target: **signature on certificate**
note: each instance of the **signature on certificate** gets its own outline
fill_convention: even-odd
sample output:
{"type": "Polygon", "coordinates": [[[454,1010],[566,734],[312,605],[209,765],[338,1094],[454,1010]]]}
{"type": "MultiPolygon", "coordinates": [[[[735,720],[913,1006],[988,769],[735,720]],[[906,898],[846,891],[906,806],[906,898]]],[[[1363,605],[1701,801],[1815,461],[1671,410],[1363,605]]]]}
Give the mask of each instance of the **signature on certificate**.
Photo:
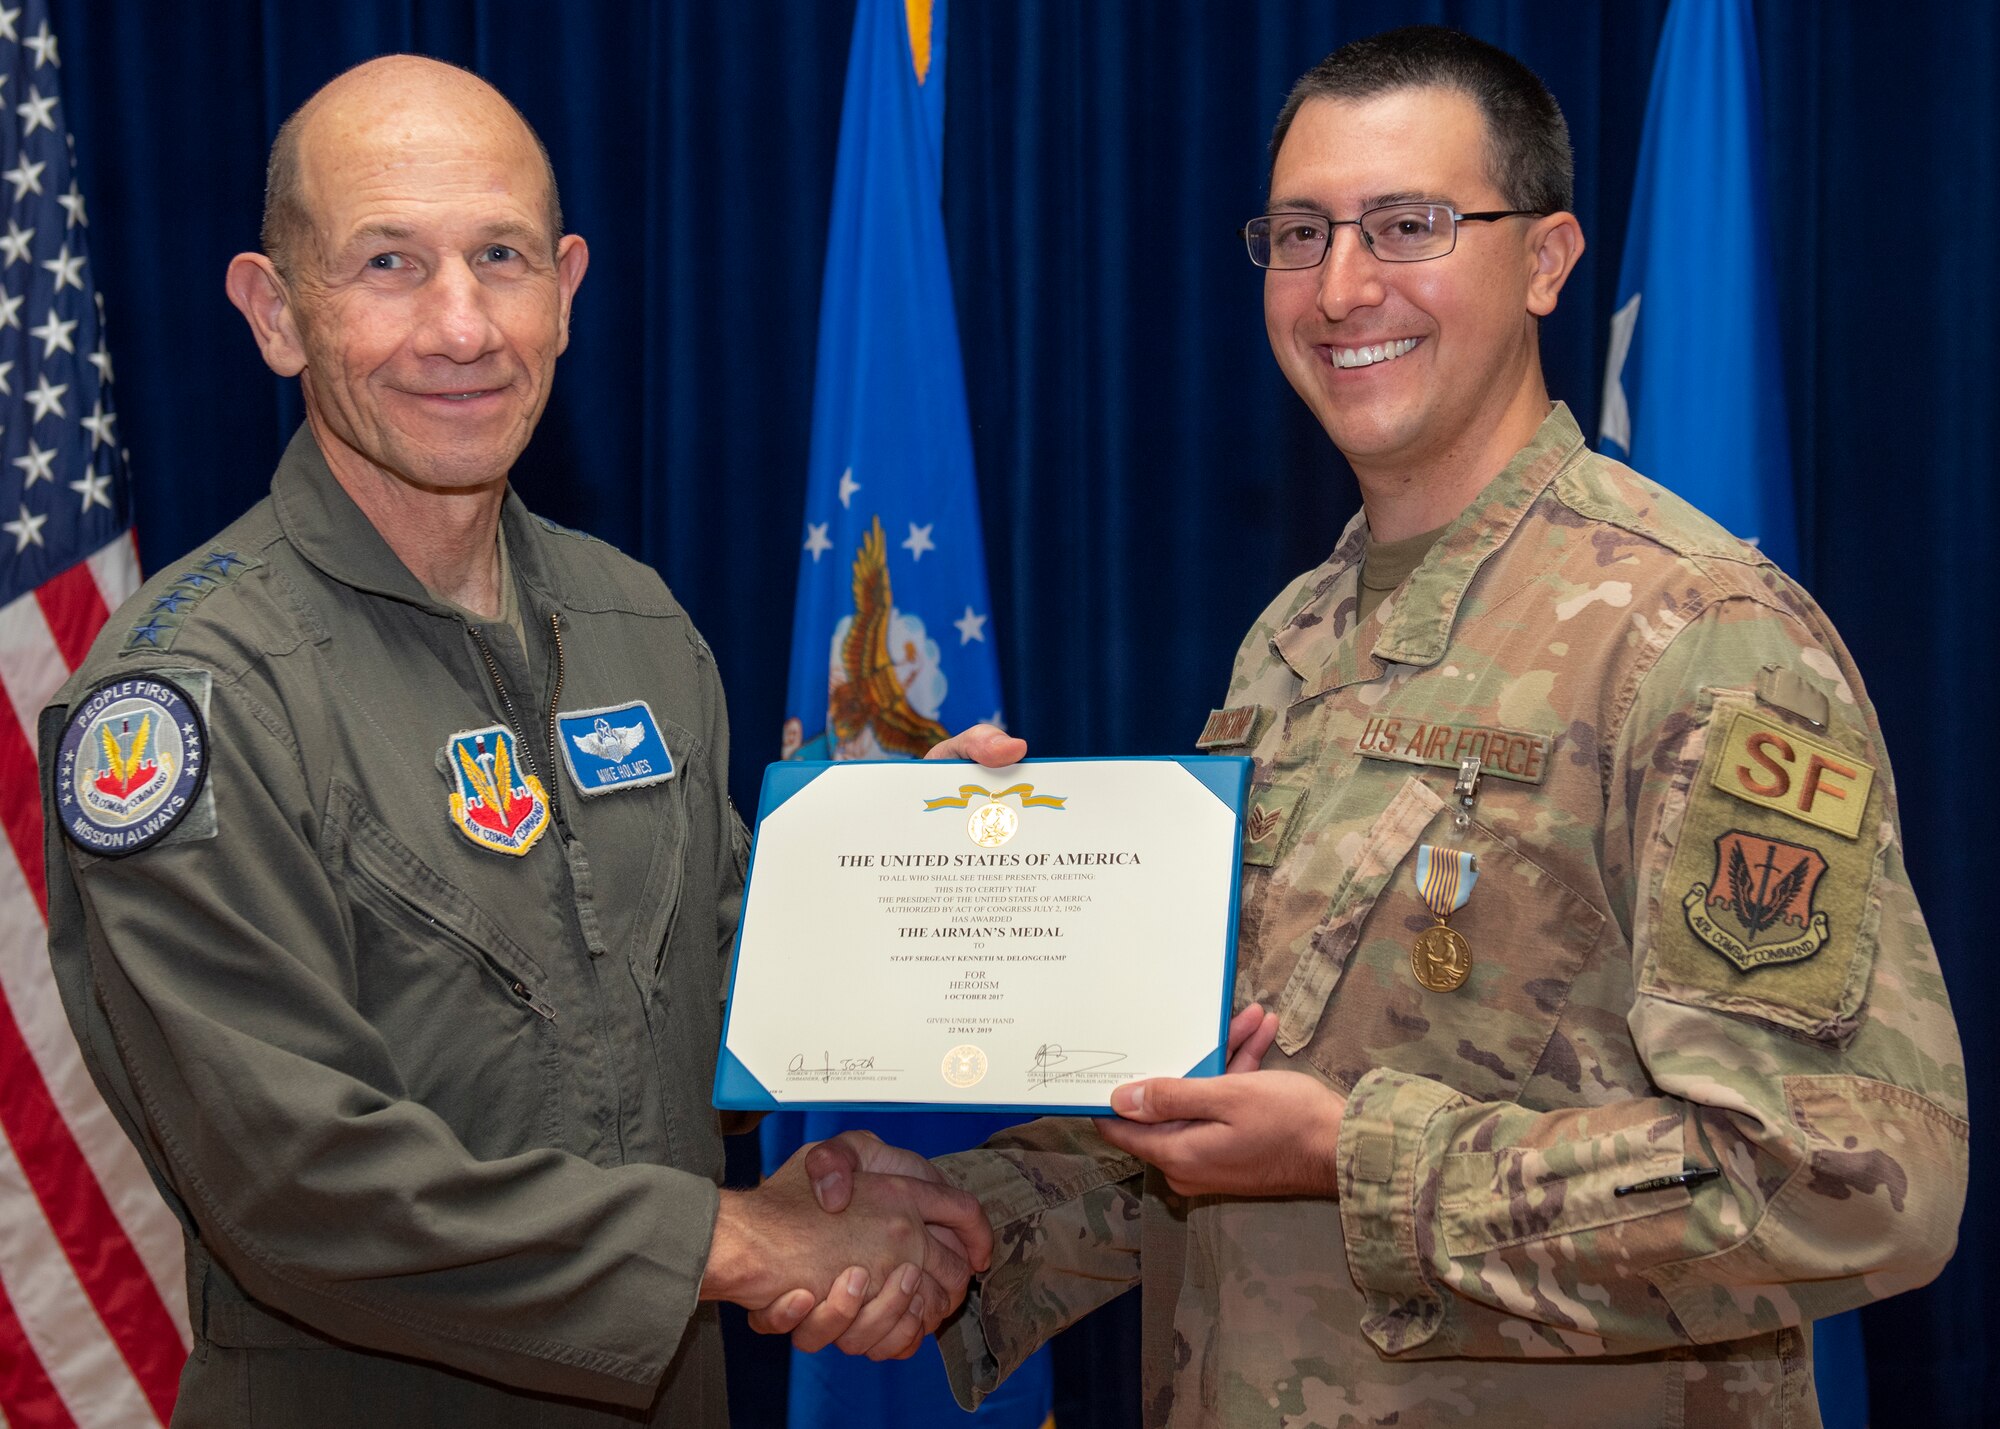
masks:
{"type": "Polygon", "coordinates": [[[1044,1085],[1106,1067],[1125,1060],[1127,1053],[1094,1049],[1065,1048],[1060,1044],[1045,1043],[1038,1047],[1029,1074],[1031,1084],[1044,1085]]]}
{"type": "Polygon", "coordinates": [[[825,1084],[837,1079],[845,1080],[880,1071],[892,1071],[896,1069],[878,1068],[876,1056],[848,1056],[836,1059],[823,1051],[817,1064],[813,1063],[805,1053],[796,1054],[786,1067],[789,1078],[814,1080],[825,1084]]]}

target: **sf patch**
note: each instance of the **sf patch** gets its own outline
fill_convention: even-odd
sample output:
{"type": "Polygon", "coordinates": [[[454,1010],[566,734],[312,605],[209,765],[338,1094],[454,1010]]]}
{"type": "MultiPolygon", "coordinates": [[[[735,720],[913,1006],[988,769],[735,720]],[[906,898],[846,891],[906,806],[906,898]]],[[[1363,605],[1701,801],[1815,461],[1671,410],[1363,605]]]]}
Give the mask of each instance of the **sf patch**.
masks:
{"type": "Polygon", "coordinates": [[[1694,934],[1746,973],[1754,968],[1810,958],[1826,942],[1830,931],[1826,913],[1814,911],[1814,897],[1828,863],[1812,848],[1732,829],[1715,840],[1716,862],[1709,881],[1695,883],[1682,900],[1683,915],[1694,934]]]}
{"type": "Polygon", "coordinates": [[[55,776],[55,801],[65,837],[82,849],[99,855],[122,856],[153,846],[169,835],[194,806],[206,777],[206,730],[199,710],[179,684],[155,675],[117,678],[97,686],[72,709],[59,746],[55,776]]]}
{"type": "Polygon", "coordinates": [[[656,719],[645,700],[634,700],[621,705],[562,713],[557,716],[562,756],[575,786],[585,796],[660,783],[673,778],[676,769],[656,719]]]}
{"type": "Polygon", "coordinates": [[[547,830],[550,816],[546,792],[538,778],[520,767],[512,730],[498,725],[451,735],[446,748],[446,762],[456,785],[449,799],[450,816],[457,829],[478,846],[512,856],[523,856],[547,830]]]}
{"type": "Polygon", "coordinates": [[[1873,764],[1835,745],[1746,709],[1736,713],[1728,726],[1724,754],[1711,775],[1714,787],[1744,802],[1765,807],[1851,840],[1858,837],[1875,772],[1873,764]]]}

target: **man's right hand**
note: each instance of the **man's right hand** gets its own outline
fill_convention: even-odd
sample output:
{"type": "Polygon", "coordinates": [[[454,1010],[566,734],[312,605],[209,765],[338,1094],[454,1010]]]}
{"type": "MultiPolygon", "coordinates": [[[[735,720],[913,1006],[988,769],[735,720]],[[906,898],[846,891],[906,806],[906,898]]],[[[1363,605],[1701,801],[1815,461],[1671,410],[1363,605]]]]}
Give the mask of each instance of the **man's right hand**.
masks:
{"type": "Polygon", "coordinates": [[[990,1258],[991,1232],[976,1200],[928,1175],[919,1177],[862,1170],[844,1179],[848,1198],[838,1216],[821,1208],[808,1181],[806,1147],[752,1192],[724,1192],[701,1294],[703,1299],[727,1299],[752,1308],[752,1328],[781,1333],[791,1328],[801,1348],[815,1349],[838,1338],[843,1349],[881,1359],[908,1355],[962,1299],[972,1270],[985,1268],[990,1258]],[[840,1329],[820,1337],[815,1325],[837,1321],[840,1329]]]}

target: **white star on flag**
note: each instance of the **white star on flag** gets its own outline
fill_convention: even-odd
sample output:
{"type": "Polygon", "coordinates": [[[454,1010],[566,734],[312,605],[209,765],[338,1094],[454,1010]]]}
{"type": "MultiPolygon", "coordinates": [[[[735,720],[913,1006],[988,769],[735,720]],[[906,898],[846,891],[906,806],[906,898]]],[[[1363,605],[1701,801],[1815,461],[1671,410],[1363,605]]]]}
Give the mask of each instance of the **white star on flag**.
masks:
{"type": "Polygon", "coordinates": [[[112,360],[105,345],[104,337],[100,334],[98,347],[86,358],[98,371],[103,382],[109,385],[113,380],[113,371],[112,360]]]}
{"type": "Polygon", "coordinates": [[[14,184],[14,201],[18,203],[30,192],[40,195],[43,191],[39,176],[47,167],[46,161],[31,162],[24,156],[16,168],[0,171],[0,175],[14,184]]]}
{"type": "Polygon", "coordinates": [[[49,27],[48,21],[44,18],[37,33],[22,41],[24,46],[35,51],[37,58],[36,65],[38,69],[46,63],[61,67],[57,52],[57,40],[49,27]]]}
{"type": "Polygon", "coordinates": [[[848,467],[843,473],[839,481],[838,492],[839,498],[844,509],[850,508],[852,495],[861,488],[860,484],[854,480],[852,468],[848,467]]]}
{"type": "Polygon", "coordinates": [[[1611,324],[1611,340],[1607,360],[1599,436],[1614,442],[1629,455],[1632,437],[1630,408],[1627,395],[1622,383],[1622,374],[1632,343],[1643,294],[1636,293],[1614,314],[1611,324]]]}
{"type": "Polygon", "coordinates": [[[912,553],[913,561],[920,560],[923,553],[937,549],[931,537],[935,523],[920,526],[911,521],[907,539],[898,544],[912,553]]]}
{"type": "Polygon", "coordinates": [[[16,537],[16,552],[25,551],[30,544],[42,545],[41,527],[49,520],[48,515],[31,513],[24,502],[20,507],[18,520],[0,523],[0,529],[16,537]]]}
{"type": "Polygon", "coordinates": [[[19,37],[15,24],[22,12],[22,7],[0,7],[0,39],[18,42],[19,37]]]}
{"type": "Polygon", "coordinates": [[[102,505],[107,511],[113,508],[107,493],[112,479],[109,473],[87,473],[81,479],[68,483],[71,490],[79,492],[82,497],[82,511],[89,511],[93,504],[102,505]]]}
{"type": "Polygon", "coordinates": [[[32,228],[23,229],[10,218],[7,225],[8,234],[0,239],[0,253],[5,255],[5,266],[11,268],[15,263],[28,261],[30,257],[30,246],[36,230],[32,228]]]}
{"type": "Polygon", "coordinates": [[[68,383],[50,385],[46,373],[39,375],[36,389],[25,394],[25,400],[34,407],[37,422],[45,419],[52,413],[60,418],[68,416],[60,398],[68,389],[68,383]]]}
{"type": "Polygon", "coordinates": [[[58,453],[56,449],[43,450],[31,437],[26,456],[14,458],[12,463],[24,471],[24,490],[33,486],[39,481],[53,481],[53,462],[58,453]]]}
{"type": "Polygon", "coordinates": [[[59,251],[57,258],[44,261],[40,266],[55,274],[55,292],[59,294],[67,283],[81,291],[85,290],[81,275],[85,260],[82,254],[72,258],[66,242],[59,251]]]}
{"type": "Polygon", "coordinates": [[[53,121],[53,110],[57,102],[57,95],[43,97],[37,88],[31,86],[28,99],[16,107],[16,112],[24,122],[23,139],[31,135],[39,128],[47,128],[53,132],[56,127],[53,121]]]}
{"type": "Polygon", "coordinates": [[[961,635],[961,645],[967,644],[974,640],[985,641],[984,627],[988,616],[975,613],[972,607],[968,604],[962,617],[953,623],[961,635]]]}
{"type": "Polygon", "coordinates": [[[25,295],[18,296],[8,293],[0,292],[0,330],[9,327],[20,328],[22,325],[18,316],[19,310],[25,300],[25,295]]]}
{"type": "Polygon", "coordinates": [[[43,358],[51,357],[58,349],[70,352],[76,351],[70,335],[78,325],[78,320],[60,320],[52,310],[45,322],[38,326],[27,330],[31,336],[41,339],[44,344],[43,358]]]}
{"type": "Polygon", "coordinates": [[[80,425],[92,434],[92,452],[100,445],[116,445],[112,429],[117,414],[104,412],[101,399],[89,415],[80,419],[80,425]]]}
{"type": "Polygon", "coordinates": [[[58,196],[57,201],[65,210],[68,216],[65,227],[88,226],[85,200],[77,180],[73,179],[67,193],[58,196]]]}
{"type": "Polygon", "coordinates": [[[0,394],[12,395],[11,383],[8,379],[12,369],[16,364],[11,360],[0,361],[0,394]]]}
{"type": "Polygon", "coordinates": [[[803,548],[811,554],[816,564],[822,554],[832,548],[832,543],[828,535],[830,523],[808,523],[806,540],[803,548]]]}

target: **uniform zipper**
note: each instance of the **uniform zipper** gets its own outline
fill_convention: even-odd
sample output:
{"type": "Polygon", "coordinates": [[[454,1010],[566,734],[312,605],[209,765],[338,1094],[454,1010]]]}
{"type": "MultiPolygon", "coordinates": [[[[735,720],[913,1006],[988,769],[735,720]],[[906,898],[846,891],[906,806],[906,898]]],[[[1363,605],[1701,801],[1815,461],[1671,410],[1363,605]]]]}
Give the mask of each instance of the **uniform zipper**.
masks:
{"type": "MultiPolygon", "coordinates": [[[[555,667],[547,713],[548,747],[552,761],[556,760],[559,747],[558,708],[565,680],[565,660],[561,631],[562,621],[560,611],[551,611],[550,616],[555,667]]],[[[561,824],[562,814],[556,780],[553,769],[549,792],[554,813],[561,824]]]]}
{"type": "MultiPolygon", "coordinates": [[[[526,773],[539,779],[539,771],[516,709],[488,642],[476,627],[468,623],[465,627],[477,645],[494,686],[501,700],[509,730],[514,734],[520,761],[526,773]]],[[[555,756],[556,705],[563,679],[563,664],[560,640],[560,615],[552,614],[552,622],[556,631],[556,652],[557,674],[549,711],[550,755],[555,756]]],[[[567,829],[562,818],[558,785],[553,776],[542,785],[558,827],[567,838],[567,829]]]]}

